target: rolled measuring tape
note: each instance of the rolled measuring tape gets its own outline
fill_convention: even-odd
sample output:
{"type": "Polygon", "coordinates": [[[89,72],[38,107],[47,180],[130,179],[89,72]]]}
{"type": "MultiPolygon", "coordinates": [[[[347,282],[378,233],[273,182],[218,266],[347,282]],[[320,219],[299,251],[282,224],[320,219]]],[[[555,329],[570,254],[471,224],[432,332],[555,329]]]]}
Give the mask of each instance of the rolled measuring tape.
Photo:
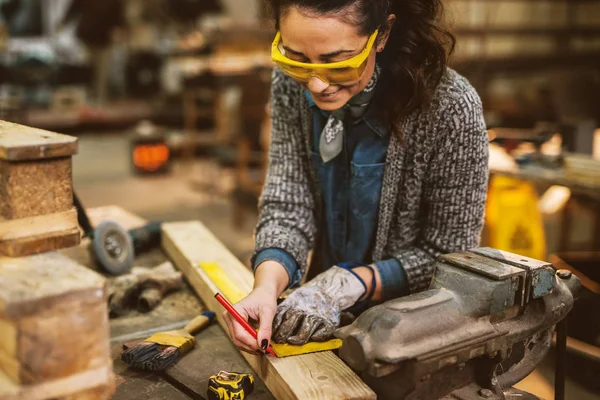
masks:
{"type": "Polygon", "coordinates": [[[252,392],[254,388],[254,378],[251,374],[230,372],[221,371],[217,374],[210,377],[208,383],[207,396],[209,400],[245,400],[252,392]]]}

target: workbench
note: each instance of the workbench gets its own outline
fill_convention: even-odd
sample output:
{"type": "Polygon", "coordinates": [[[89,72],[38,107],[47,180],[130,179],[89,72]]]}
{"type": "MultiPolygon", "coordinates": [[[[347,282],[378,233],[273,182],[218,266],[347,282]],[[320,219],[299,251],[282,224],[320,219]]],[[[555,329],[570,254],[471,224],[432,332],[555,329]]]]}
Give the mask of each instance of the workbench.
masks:
{"type": "MultiPolygon", "coordinates": [[[[186,282],[181,290],[169,295],[153,310],[147,313],[140,313],[134,310],[124,316],[110,320],[111,338],[111,356],[113,360],[117,388],[113,400],[132,400],[167,399],[171,400],[202,399],[206,398],[207,381],[210,376],[222,370],[253,373],[252,369],[218,324],[214,323],[196,335],[197,341],[195,349],[186,355],[173,366],[161,373],[154,373],[130,369],[120,358],[123,344],[148,337],[154,332],[179,328],[206,309],[186,282]]],[[[106,219],[115,220],[128,229],[142,225],[147,221],[116,206],[108,206],[87,210],[93,226],[106,219]]],[[[87,249],[88,243],[85,239],[79,247],[61,250],[61,252],[81,264],[96,270],[98,270],[87,249]]],[[[168,259],[161,249],[155,249],[136,258],[134,266],[154,267],[168,259]]],[[[274,398],[261,380],[254,374],[256,379],[255,390],[252,395],[252,399],[265,400],[274,398]]],[[[210,310],[218,313],[222,310],[210,310]]]]}

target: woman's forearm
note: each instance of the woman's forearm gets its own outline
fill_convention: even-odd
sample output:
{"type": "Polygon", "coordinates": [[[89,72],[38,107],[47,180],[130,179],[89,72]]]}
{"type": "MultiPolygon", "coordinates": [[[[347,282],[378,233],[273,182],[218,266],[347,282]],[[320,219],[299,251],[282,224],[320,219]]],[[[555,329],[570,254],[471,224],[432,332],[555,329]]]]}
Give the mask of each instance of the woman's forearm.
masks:
{"type": "Polygon", "coordinates": [[[372,301],[380,301],[383,299],[383,295],[381,277],[377,268],[373,265],[372,272],[370,268],[364,267],[360,267],[352,269],[363,281],[366,284],[367,288],[365,295],[359,300],[363,300],[373,290],[372,285],[373,283],[373,271],[375,275],[375,288],[373,292],[372,301]]]}
{"type": "MultiPolygon", "coordinates": [[[[287,287],[289,283],[289,276],[287,270],[280,263],[273,261],[265,261],[256,268],[255,273],[254,290],[258,289],[276,297],[279,297],[287,287]]],[[[380,273],[376,267],[372,265],[373,269],[362,267],[352,269],[365,283],[367,288],[364,298],[372,291],[373,277],[373,271],[375,274],[375,287],[372,298],[373,301],[381,301],[383,297],[382,285],[380,273]]]]}
{"type": "Polygon", "coordinates": [[[279,297],[287,287],[290,279],[287,271],[283,265],[275,261],[265,261],[258,266],[255,270],[254,290],[259,289],[267,292],[277,297],[279,297]]]}

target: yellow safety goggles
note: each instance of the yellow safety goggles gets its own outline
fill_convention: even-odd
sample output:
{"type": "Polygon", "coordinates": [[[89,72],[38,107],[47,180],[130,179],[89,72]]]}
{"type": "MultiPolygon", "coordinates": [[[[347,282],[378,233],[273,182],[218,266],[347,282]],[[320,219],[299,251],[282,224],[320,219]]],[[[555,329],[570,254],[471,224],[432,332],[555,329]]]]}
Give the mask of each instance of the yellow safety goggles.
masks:
{"type": "Polygon", "coordinates": [[[366,67],[369,55],[372,49],[378,34],[378,28],[370,37],[364,50],[359,54],[349,59],[337,62],[321,64],[304,63],[292,60],[286,57],[280,48],[281,40],[281,33],[277,32],[276,36],[272,44],[271,56],[276,65],[285,73],[295,79],[303,82],[307,82],[314,76],[328,84],[340,84],[352,82],[359,80],[366,67]]]}

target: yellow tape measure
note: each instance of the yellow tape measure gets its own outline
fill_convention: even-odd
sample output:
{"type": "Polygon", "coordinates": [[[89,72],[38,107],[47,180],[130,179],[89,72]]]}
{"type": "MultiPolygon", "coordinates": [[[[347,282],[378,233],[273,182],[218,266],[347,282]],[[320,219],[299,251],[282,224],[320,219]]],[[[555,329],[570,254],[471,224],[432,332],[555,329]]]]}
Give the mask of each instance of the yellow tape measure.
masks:
{"type": "Polygon", "coordinates": [[[250,374],[221,371],[217,374],[210,377],[207,392],[207,396],[209,400],[244,400],[251,394],[254,388],[254,377],[250,374]]]}

